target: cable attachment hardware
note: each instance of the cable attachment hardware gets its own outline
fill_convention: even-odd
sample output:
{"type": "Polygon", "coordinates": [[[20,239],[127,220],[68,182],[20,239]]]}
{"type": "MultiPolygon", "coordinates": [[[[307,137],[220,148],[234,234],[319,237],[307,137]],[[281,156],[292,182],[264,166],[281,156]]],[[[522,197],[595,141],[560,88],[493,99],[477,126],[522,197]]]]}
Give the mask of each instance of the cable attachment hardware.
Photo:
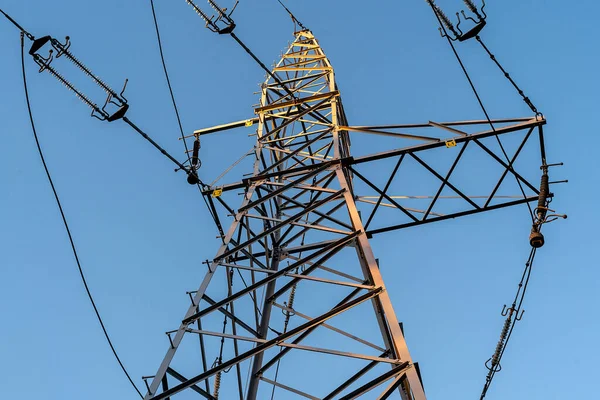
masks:
{"type": "Polygon", "coordinates": [[[277,0],[280,4],[290,16],[294,24],[294,30],[297,31],[296,25],[300,27],[302,32],[303,31],[308,31],[308,28],[299,21],[296,17],[290,10],[289,8],[285,6],[281,0],[277,0]]]}
{"type": "Polygon", "coordinates": [[[532,248],[519,283],[517,292],[512,303],[511,307],[507,308],[506,303],[502,310],[501,315],[506,318],[502,328],[501,334],[492,357],[486,361],[485,366],[488,370],[485,383],[479,400],[484,400],[496,373],[502,371],[501,361],[509,342],[517,322],[521,321],[524,315],[523,304],[531,276],[535,257],[537,250],[536,248],[532,248]]]}
{"type": "Polygon", "coordinates": [[[283,303],[287,309],[282,310],[282,314],[286,317],[286,326],[289,321],[289,318],[295,315],[297,313],[294,309],[294,304],[297,287],[297,284],[294,284],[290,292],[289,296],[288,301],[283,303]]]}
{"type": "Polygon", "coordinates": [[[197,137],[194,142],[193,147],[191,163],[194,170],[198,170],[201,166],[201,162],[199,158],[200,142],[199,137],[197,137]]]}
{"type": "MultiPolygon", "coordinates": [[[[223,370],[220,371],[215,374],[215,378],[213,388],[213,397],[218,400],[222,381],[222,375],[223,373],[227,373],[230,371],[231,367],[229,369],[223,370]]],[[[222,363],[222,356],[219,357],[218,356],[212,365],[211,368],[219,367],[222,363]]]]}
{"type": "Polygon", "coordinates": [[[217,12],[217,16],[213,15],[209,17],[202,9],[191,0],[186,0],[186,1],[206,23],[206,27],[211,31],[220,34],[228,34],[232,33],[236,26],[236,25],[231,16],[235,10],[240,0],[237,0],[232,9],[228,14],[227,12],[227,8],[221,8],[214,0],[208,0],[209,5],[217,12]]]}
{"type": "Polygon", "coordinates": [[[78,98],[85,104],[92,109],[91,116],[103,121],[107,119],[108,115],[98,107],[98,105],[90,100],[86,95],[81,92],[70,82],[54,69],[50,64],[52,60],[51,53],[52,55],[52,50],[50,50],[50,57],[45,58],[38,54],[33,54],[33,58],[35,62],[40,68],[39,72],[47,71],[60,82],[69,90],[73,92],[77,98],[78,98]]]}
{"type": "Polygon", "coordinates": [[[148,380],[152,379],[156,376],[153,375],[151,376],[142,376],[141,379],[143,380],[148,392],[150,393],[150,386],[148,382],[148,380]]]}
{"type": "Polygon", "coordinates": [[[200,140],[198,135],[193,144],[192,155],[190,163],[191,163],[191,167],[188,175],[187,180],[189,184],[194,185],[201,183],[196,172],[202,165],[201,161],[199,157],[200,145],[200,140]]]}
{"type": "Polygon", "coordinates": [[[104,111],[109,115],[107,119],[110,122],[120,119],[125,115],[129,107],[127,100],[123,95],[127,85],[128,81],[126,78],[122,91],[118,94],[112,89],[101,79],[92,73],[90,69],[87,67],[68,50],[71,46],[70,36],[66,36],[64,44],[53,38],[51,40],[52,47],[57,51],[56,59],[63,55],[76,66],[85,74],[95,82],[101,89],[107,93],[107,98],[102,109],[104,111]],[[115,112],[109,113],[105,108],[110,104],[116,105],[117,109],[115,112]]]}
{"type": "Polygon", "coordinates": [[[472,13],[476,15],[479,20],[486,19],[484,18],[488,16],[483,12],[483,8],[485,8],[485,0],[483,0],[482,12],[485,17],[482,17],[482,16],[479,12],[476,6],[473,2],[472,0],[463,0],[466,6],[472,13]]]}
{"type": "Polygon", "coordinates": [[[542,225],[548,223],[552,222],[560,218],[566,219],[568,215],[556,214],[556,211],[549,208],[553,195],[550,191],[549,186],[550,185],[548,171],[550,167],[563,165],[562,164],[543,165],[541,168],[543,172],[541,179],[540,190],[537,207],[534,211],[535,215],[535,219],[533,223],[532,229],[529,237],[530,245],[535,248],[539,248],[543,246],[545,242],[543,234],[541,233],[542,225]]]}
{"type": "Polygon", "coordinates": [[[510,328],[512,322],[511,320],[512,316],[506,319],[501,332],[500,338],[498,342],[494,353],[492,357],[486,361],[485,366],[490,372],[500,372],[502,369],[500,362],[500,357],[505,346],[506,341],[510,328]]]}
{"type": "Polygon", "coordinates": [[[491,372],[500,372],[502,368],[500,363],[500,359],[505,347],[511,326],[517,321],[521,321],[525,310],[522,310],[519,316],[514,303],[509,309],[505,304],[500,315],[507,317],[503,326],[499,340],[494,353],[492,357],[486,361],[485,366],[491,372]]]}
{"type": "Polygon", "coordinates": [[[30,55],[34,56],[34,59],[40,67],[39,73],[44,71],[51,64],[54,59],[53,52],[54,52],[53,48],[48,50],[48,56],[44,57],[36,53],[42,48],[42,47],[52,39],[50,36],[44,36],[44,37],[34,40],[31,48],[29,52],[30,55]],[[36,59],[35,55],[39,56],[36,59]]]}
{"type": "Polygon", "coordinates": [[[27,31],[18,23],[10,16],[1,9],[0,8],[0,13],[2,14],[21,31],[22,34],[26,36],[29,40],[34,41],[35,37],[27,31]]]}
{"type": "MultiPolygon", "coordinates": [[[[508,306],[504,305],[502,310],[501,315],[506,317],[510,315],[512,318],[512,314],[516,312],[514,304],[512,307],[508,308],[506,307],[508,306]]],[[[525,312],[525,310],[521,310],[521,311],[520,315],[516,316],[515,317],[516,321],[521,321],[523,316],[525,312]]]]}
{"type": "Polygon", "coordinates": [[[91,116],[101,120],[106,120],[110,122],[123,118],[129,107],[127,100],[123,95],[127,84],[127,79],[120,93],[116,92],[101,79],[96,75],[70,52],[71,43],[69,35],[67,36],[64,43],[50,36],[45,36],[33,41],[29,53],[40,68],[39,73],[47,71],[71,91],[85,104],[92,109],[91,116]],[[108,95],[106,100],[101,108],[59,73],[51,64],[54,60],[63,56],[75,65],[108,95]],[[51,46],[48,57],[42,56],[39,52],[49,43],[51,46]],[[109,104],[116,106],[116,110],[112,111],[106,110],[109,104]],[[56,57],[52,56],[56,50],[56,57]]]}
{"type": "Polygon", "coordinates": [[[464,10],[456,13],[458,21],[456,28],[452,23],[446,14],[442,10],[440,7],[435,4],[434,0],[426,0],[427,2],[432,8],[443,26],[439,28],[442,37],[446,37],[453,41],[457,40],[461,42],[474,38],[482,31],[486,24],[487,15],[484,10],[486,5],[485,0],[482,0],[482,6],[479,10],[472,0],[463,0],[467,8],[474,16],[468,16],[464,10]],[[462,14],[464,21],[470,21],[475,25],[465,32],[459,27],[463,21],[461,18],[461,14],[462,14]]]}
{"type": "Polygon", "coordinates": [[[187,176],[187,182],[191,185],[196,185],[200,183],[200,180],[196,172],[194,171],[190,171],[187,176]]]}
{"type": "Polygon", "coordinates": [[[221,385],[222,376],[222,372],[220,371],[216,374],[215,378],[213,392],[213,397],[217,399],[219,398],[219,393],[221,385]]]}
{"type": "Polygon", "coordinates": [[[449,18],[438,5],[435,4],[435,0],[425,0],[431,7],[438,18],[440,22],[446,29],[442,29],[444,28],[440,26],[439,30],[442,37],[447,37],[454,41],[460,35],[449,18]],[[448,35],[446,30],[447,29],[452,33],[452,35],[448,35]]]}

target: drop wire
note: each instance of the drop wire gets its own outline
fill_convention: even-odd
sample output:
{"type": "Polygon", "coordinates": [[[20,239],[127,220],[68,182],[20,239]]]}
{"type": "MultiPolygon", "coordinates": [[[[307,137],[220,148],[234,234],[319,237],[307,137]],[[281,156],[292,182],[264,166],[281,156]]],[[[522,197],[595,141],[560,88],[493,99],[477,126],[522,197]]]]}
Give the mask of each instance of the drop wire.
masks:
{"type": "Polygon", "coordinates": [[[496,365],[492,365],[486,379],[480,398],[482,400],[485,398],[496,374],[500,369],[497,368],[500,364],[511,337],[516,324],[522,316],[522,307],[530,279],[537,249],[536,248],[532,248],[527,262],[521,278],[515,298],[511,307],[514,312],[514,319],[510,313],[508,318],[513,318],[510,323],[510,327],[498,356],[496,365]],[[518,315],[521,311],[521,316],[518,315]]]}
{"type": "Polygon", "coordinates": [[[24,36],[28,34],[23,29],[21,32],[21,58],[23,83],[29,117],[38,152],[48,180],[50,185],[64,225],[83,285],[106,339],[116,360],[132,386],[143,400],[143,395],[134,382],[131,377],[120,358],[116,350],[108,333],[92,295],[85,277],[71,231],[68,223],[58,194],[45,159],[37,133],[32,111],[27,83],[24,55],[24,36]]]}
{"type": "MultiPolygon", "coordinates": [[[[153,0],[150,0],[151,9],[155,28],[161,61],[167,84],[172,102],[181,136],[187,156],[189,152],[181,119],[171,82],[167,67],[162,44],[162,39],[160,33],[154,2],[153,0]]],[[[225,235],[213,202],[212,198],[208,198],[203,194],[202,187],[204,185],[201,180],[197,186],[201,194],[204,202],[220,234],[222,239],[225,235]]],[[[192,170],[191,173],[197,173],[192,170]]]]}

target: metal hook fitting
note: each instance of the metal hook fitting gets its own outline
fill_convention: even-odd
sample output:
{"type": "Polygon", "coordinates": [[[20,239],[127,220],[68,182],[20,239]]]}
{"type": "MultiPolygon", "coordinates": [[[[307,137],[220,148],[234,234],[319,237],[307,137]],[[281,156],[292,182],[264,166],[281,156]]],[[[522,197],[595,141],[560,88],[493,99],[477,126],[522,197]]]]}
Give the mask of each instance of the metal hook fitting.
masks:
{"type": "Polygon", "coordinates": [[[57,51],[56,59],[60,57],[70,48],[71,44],[70,40],[70,36],[66,36],[65,39],[65,43],[63,44],[54,39],[51,42],[52,45],[57,51]]]}
{"type": "Polygon", "coordinates": [[[495,365],[496,366],[492,365],[492,357],[485,362],[485,366],[489,371],[496,372],[500,372],[502,369],[502,367],[500,363],[499,363],[495,365]]]}

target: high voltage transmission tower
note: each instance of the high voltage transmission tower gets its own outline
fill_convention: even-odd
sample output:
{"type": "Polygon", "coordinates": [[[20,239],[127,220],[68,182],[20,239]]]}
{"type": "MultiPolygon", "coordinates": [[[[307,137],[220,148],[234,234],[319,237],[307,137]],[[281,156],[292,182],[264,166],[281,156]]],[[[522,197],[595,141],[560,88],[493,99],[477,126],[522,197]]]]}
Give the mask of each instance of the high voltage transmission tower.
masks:
{"type": "MultiPolygon", "coordinates": [[[[418,364],[411,358],[400,321],[403,306],[394,309],[369,240],[375,235],[516,205],[538,203],[531,211],[532,227],[530,242],[535,249],[543,246],[542,225],[554,218],[548,207],[551,200],[543,130],[546,121],[477,36],[485,24],[486,15],[470,1],[464,1],[476,18],[464,16],[474,24],[466,34],[453,24],[433,2],[428,0],[449,43],[476,38],[532,109],[532,117],[370,126],[352,125],[347,118],[331,62],[313,34],[292,15],[299,29],[273,70],[268,69],[234,33],[235,25],[230,13],[208,0],[217,17],[212,17],[191,1],[187,1],[204,20],[211,31],[233,37],[268,74],[261,87],[260,100],[253,118],[198,130],[186,138],[194,141],[188,163],[177,162],[125,116],[129,107],[126,99],[97,77],[70,52],[69,38],[64,44],[49,36],[38,39],[20,29],[34,42],[30,53],[42,71],[47,71],[75,93],[100,120],[124,120],[188,174],[188,183],[199,184],[221,233],[222,244],[212,259],[205,261],[206,275],[196,290],[189,292],[190,304],[178,328],[167,332],[169,347],[155,375],[145,377],[147,389],[144,399],[196,398],[249,400],[281,398],[338,399],[364,398],[426,400],[418,364]],[[257,139],[250,156],[253,166],[250,174],[235,183],[205,185],[198,176],[200,137],[232,129],[249,129],[257,139]],[[109,95],[102,108],[69,82],[52,66],[52,54],[44,58],[39,50],[49,45],[77,66],[109,95]],[[533,185],[528,177],[542,175],[542,186],[533,185]],[[368,153],[377,140],[382,142],[383,151],[368,153]],[[231,217],[230,227],[223,231],[220,220],[231,217]]],[[[505,330],[519,318],[519,307],[508,308],[503,337],[489,365],[492,376],[497,370],[506,340],[505,330]]],[[[383,271],[407,266],[384,266],[383,271]]]]}
{"type": "MultiPolygon", "coordinates": [[[[351,159],[349,131],[371,128],[349,128],[331,63],[311,32],[302,29],[262,87],[260,106],[255,109],[256,118],[194,132],[201,135],[247,125],[257,124],[253,175],[244,181],[207,190],[234,218],[215,258],[207,263],[207,274],[197,291],[179,329],[171,334],[171,347],[152,383],[147,398],[164,399],[186,389],[203,393],[209,397],[260,399],[269,398],[274,387],[309,398],[335,398],[349,389],[355,397],[377,388],[388,395],[398,389],[416,399],[425,399],[417,368],[412,361],[358,210],[353,185],[353,168],[367,160],[351,159]],[[245,194],[240,207],[224,200],[224,193],[240,190],[245,194]],[[190,355],[200,354],[206,370],[190,371],[190,355]],[[331,379],[334,370],[345,371],[351,365],[353,372],[342,379],[331,379]],[[184,367],[191,375],[181,374],[175,360],[183,352],[184,367]],[[200,346],[197,352],[184,347],[183,338],[189,338],[187,345],[200,346]],[[175,384],[166,385],[165,375],[175,378],[175,384]],[[245,395],[243,391],[248,369],[250,376],[245,395]],[[162,392],[157,392],[160,383],[165,382],[162,392]]],[[[400,135],[422,141],[445,145],[440,140],[410,135],[400,135]]]]}
{"type": "MultiPolygon", "coordinates": [[[[313,33],[300,24],[301,29],[262,85],[260,102],[253,118],[195,131],[195,138],[231,129],[256,126],[256,144],[252,155],[254,164],[251,176],[236,183],[205,187],[203,194],[211,196],[233,220],[214,258],[206,261],[207,274],[197,290],[190,293],[191,303],[178,329],[168,332],[170,346],[162,363],[149,384],[146,399],[168,399],[182,392],[194,392],[207,399],[266,399],[273,398],[352,399],[362,397],[384,399],[399,396],[405,400],[425,400],[419,368],[410,355],[399,319],[391,302],[369,241],[372,235],[515,205],[540,201],[540,190],[513,168],[525,145],[537,141],[539,161],[532,163],[534,171],[546,163],[542,127],[546,122],[541,113],[525,118],[380,126],[351,126],[346,115],[331,63],[313,33]],[[350,133],[394,140],[402,143],[397,149],[355,157],[351,146],[350,133]],[[473,185],[464,164],[471,163],[471,172],[487,161],[497,165],[481,189],[473,185]],[[392,187],[408,192],[412,183],[400,181],[412,177],[424,180],[411,189],[430,187],[430,192],[420,196],[396,196],[389,192],[392,187]],[[518,137],[518,144],[508,156],[499,138],[509,134],[518,137]],[[499,195],[508,181],[521,188],[520,196],[499,195]],[[401,203],[410,198],[428,203],[420,210],[401,203]],[[465,193],[485,190],[489,195],[470,197],[465,193]],[[242,205],[236,205],[237,194],[243,194],[242,205]],[[479,159],[468,156],[477,151],[479,159]]],[[[222,12],[218,20],[227,24],[223,29],[212,25],[211,20],[201,13],[212,31],[231,34],[235,24],[222,12]]]]}

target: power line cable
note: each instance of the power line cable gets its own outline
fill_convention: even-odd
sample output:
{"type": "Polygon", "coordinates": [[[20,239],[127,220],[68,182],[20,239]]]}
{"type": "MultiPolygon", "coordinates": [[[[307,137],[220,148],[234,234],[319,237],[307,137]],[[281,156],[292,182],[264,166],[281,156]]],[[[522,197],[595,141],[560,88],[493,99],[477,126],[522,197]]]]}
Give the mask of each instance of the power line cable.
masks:
{"type": "Polygon", "coordinates": [[[178,169],[182,170],[189,174],[194,172],[183,165],[183,164],[176,159],[163,148],[156,142],[146,133],[125,116],[121,119],[130,126],[147,141],[151,144],[165,156],[170,160],[176,165],[178,166],[178,169]]]}
{"type": "Polygon", "coordinates": [[[65,228],[78,269],[81,279],[88,297],[107,341],[116,360],[129,381],[142,400],[144,396],[135,384],[120,358],[112,342],[93,298],[83,271],[71,231],[64,212],[62,205],[45,159],[37,133],[32,111],[27,83],[24,55],[24,38],[26,32],[21,30],[21,58],[23,83],[29,117],[38,152],[44,168],[47,178],[52,190],[65,228]]]}
{"type": "Polygon", "coordinates": [[[185,140],[185,135],[182,124],[177,104],[175,98],[166,64],[163,50],[162,41],[159,29],[159,27],[155,10],[154,1],[150,0],[150,3],[154,22],[159,50],[160,55],[165,76],[170,95],[178,124],[182,140],[186,151],[186,155],[189,154],[189,149],[185,140]]]}
{"type": "Polygon", "coordinates": [[[290,10],[289,8],[285,6],[283,2],[281,0],[277,0],[279,3],[285,10],[288,13],[295,24],[297,23],[303,30],[308,30],[308,28],[302,24],[290,10]]]}
{"type": "MultiPolygon", "coordinates": [[[[441,31],[443,31],[443,35],[447,40],[464,74],[467,79],[472,90],[493,132],[497,132],[493,124],[485,106],[469,74],[463,61],[455,47],[447,31],[444,23],[440,14],[443,11],[434,5],[432,0],[426,0],[431,7],[439,23],[441,31]]],[[[503,154],[507,161],[510,168],[510,160],[498,135],[494,135],[497,141],[503,154]]],[[[514,176],[516,181],[524,198],[527,198],[523,187],[518,177],[514,176]]],[[[535,220],[533,210],[530,204],[526,202],[532,222],[535,220]]],[[[442,15],[447,19],[443,13],[442,15]]]]}
{"type": "MultiPolygon", "coordinates": [[[[511,337],[517,322],[522,318],[522,307],[529,282],[536,253],[537,248],[532,248],[520,282],[518,286],[518,290],[512,305],[503,315],[507,316],[495,353],[490,360],[489,372],[486,378],[486,382],[480,396],[480,400],[484,399],[492,383],[496,373],[500,371],[500,363],[511,337]]],[[[436,6],[431,1],[427,1],[433,10],[444,34],[463,71],[480,106],[485,115],[488,122],[494,132],[496,131],[480,96],[463,62],[447,32],[441,17],[436,6]]],[[[538,117],[541,114],[524,94],[483,43],[477,35],[477,39],[486,51],[523,98],[525,102],[538,117]]],[[[506,152],[498,136],[499,135],[495,135],[500,147],[510,166],[510,161],[506,152]]],[[[526,197],[524,190],[518,178],[515,178],[518,184],[524,197],[526,197]]],[[[532,219],[535,223],[535,218],[530,204],[527,203],[532,219]]]]}
{"type": "Polygon", "coordinates": [[[511,307],[503,315],[507,316],[501,336],[494,355],[489,361],[491,366],[487,366],[489,370],[480,398],[482,400],[485,398],[490,387],[497,372],[501,371],[501,361],[512,335],[517,322],[521,320],[524,311],[521,311],[530,279],[537,249],[532,247],[528,260],[525,265],[521,280],[518,285],[518,289],[511,307]]]}
{"type": "Polygon", "coordinates": [[[1,9],[0,8],[0,13],[1,13],[11,22],[26,36],[31,40],[35,40],[35,37],[28,32],[10,16],[1,9]]]}
{"type": "Polygon", "coordinates": [[[481,36],[476,36],[476,39],[489,56],[490,58],[497,66],[523,99],[523,100],[530,108],[534,112],[536,116],[541,116],[543,115],[536,107],[531,100],[517,84],[508,72],[504,68],[497,59],[495,55],[489,50],[480,37],[481,36]]]}
{"type": "MultiPolygon", "coordinates": [[[[186,154],[189,158],[189,149],[185,139],[185,135],[179,111],[175,97],[167,67],[163,49],[162,40],[159,27],[155,8],[153,0],[150,0],[150,2],[159,50],[162,66],[176,117],[182,141],[185,149],[186,154]]],[[[201,193],[204,202],[222,238],[223,238],[224,232],[214,205],[211,198],[207,199],[202,190],[203,182],[199,178],[197,179],[201,182],[196,185],[201,193]]],[[[191,173],[197,173],[192,169],[191,173]]],[[[199,135],[197,139],[199,142],[199,135]]]]}

